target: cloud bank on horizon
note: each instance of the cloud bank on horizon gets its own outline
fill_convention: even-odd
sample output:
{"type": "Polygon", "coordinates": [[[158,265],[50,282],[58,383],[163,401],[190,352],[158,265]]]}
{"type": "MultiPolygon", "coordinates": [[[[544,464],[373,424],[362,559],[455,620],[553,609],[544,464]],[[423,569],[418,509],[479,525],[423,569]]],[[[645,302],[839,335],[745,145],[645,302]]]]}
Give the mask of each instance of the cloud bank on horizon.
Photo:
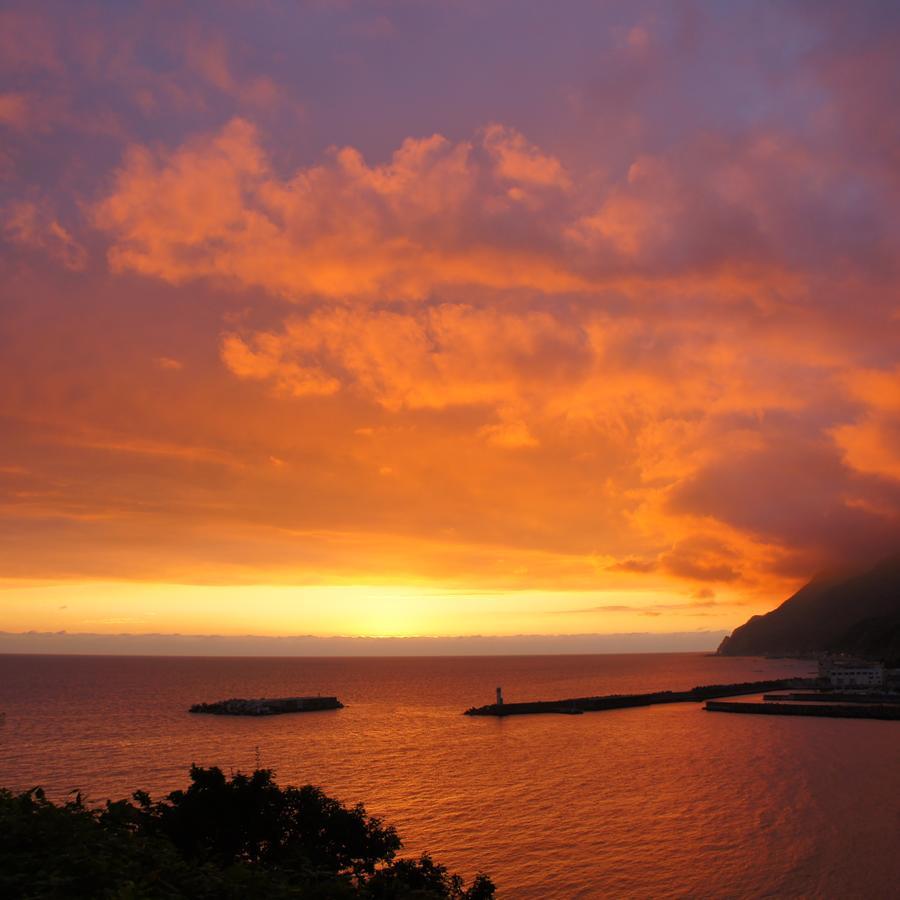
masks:
{"type": "MultiPolygon", "coordinates": [[[[0,10],[0,429],[0,572],[11,598],[0,628],[93,631],[125,619],[180,627],[179,611],[157,599],[166,584],[223,586],[221,608],[194,622],[201,632],[235,619],[231,588],[245,585],[248,605],[266,602],[253,586],[331,586],[346,592],[326,633],[366,632],[385,597],[360,585],[419,587],[432,616],[384,615],[394,633],[473,633],[484,615],[497,633],[556,632],[540,616],[565,617],[568,631],[723,628],[773,604],[817,569],[894,551],[900,532],[900,120],[892,113],[900,81],[900,12],[885,3],[569,4],[563,16],[543,2],[383,3],[196,3],[172,16],[155,4],[14,3],[0,10]],[[159,585],[158,593],[96,590],[90,584],[159,585]],[[458,607],[432,600],[442,588],[480,601],[458,607]]],[[[270,606],[271,633],[302,631],[321,595],[312,589],[270,606]]]]}
{"type": "Polygon", "coordinates": [[[27,632],[21,633],[0,632],[0,653],[53,655],[58,654],[85,655],[306,657],[491,656],[513,655],[686,652],[714,651],[726,632],[697,630],[689,632],[602,634],[551,634],[490,636],[464,635],[453,637],[424,636],[396,637],[287,635],[279,636],[196,634],[27,632]]]}

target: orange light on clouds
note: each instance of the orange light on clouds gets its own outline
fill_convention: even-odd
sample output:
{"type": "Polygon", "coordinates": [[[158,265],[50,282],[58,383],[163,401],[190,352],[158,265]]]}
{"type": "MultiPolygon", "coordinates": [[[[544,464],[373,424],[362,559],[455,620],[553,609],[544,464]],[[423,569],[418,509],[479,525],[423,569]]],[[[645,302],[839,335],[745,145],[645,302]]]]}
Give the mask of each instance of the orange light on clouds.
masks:
{"type": "Polygon", "coordinates": [[[742,53],[720,77],[722,46],[700,27],[689,59],[677,41],[685,13],[673,5],[655,17],[588,4],[578,13],[593,41],[587,55],[563,53],[572,36],[534,43],[527,18],[454,7],[452,30],[432,7],[390,9],[390,40],[364,36],[357,5],[299,5],[277,19],[239,6],[213,17],[202,4],[176,23],[147,3],[83,19],[69,4],[12,3],[0,15],[0,578],[0,630],[389,635],[542,634],[723,629],[773,605],[820,568],[894,551],[900,531],[900,320],[897,301],[898,185],[885,52],[874,35],[851,47],[824,12],[781,10],[786,30],[748,22],[748,41],[776,47],[787,33],[779,87],[742,53]],[[446,102],[447,84],[479,85],[460,101],[446,102]],[[398,95],[397,70],[417,72],[398,95]],[[527,65],[510,48],[528,46],[527,65]]]}

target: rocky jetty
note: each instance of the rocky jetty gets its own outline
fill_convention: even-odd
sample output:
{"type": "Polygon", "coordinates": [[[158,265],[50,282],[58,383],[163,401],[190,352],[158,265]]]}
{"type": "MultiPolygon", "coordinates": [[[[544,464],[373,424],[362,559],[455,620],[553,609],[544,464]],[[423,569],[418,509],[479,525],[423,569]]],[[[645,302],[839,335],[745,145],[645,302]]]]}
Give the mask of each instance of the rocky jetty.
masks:
{"type": "Polygon", "coordinates": [[[885,704],[900,705],[900,693],[884,693],[872,690],[852,692],[820,691],[813,692],[794,692],[770,694],[765,694],[762,700],[775,702],[838,703],[885,704]]]}
{"type": "Polygon", "coordinates": [[[807,679],[780,679],[766,681],[721,685],[699,686],[687,691],[665,691],[642,694],[598,696],[549,701],[538,701],[491,704],[466,710],[464,714],[468,716],[486,716],[503,717],[507,716],[551,713],[562,714],[573,714],[681,702],[700,702],[713,698],[755,694],[769,691],[813,687],[815,682],[807,679]]]}
{"type": "Polygon", "coordinates": [[[340,709],[344,706],[336,697],[315,696],[309,697],[271,698],[245,699],[234,698],[211,703],[198,703],[190,707],[190,713],[241,716],[266,716],[293,713],[340,709]]]}
{"type": "Polygon", "coordinates": [[[704,709],[708,711],[744,714],[821,717],[836,718],[849,718],[891,720],[900,720],[900,704],[866,704],[844,703],[833,704],[819,703],[715,701],[711,700],[706,703],[704,709]]]}

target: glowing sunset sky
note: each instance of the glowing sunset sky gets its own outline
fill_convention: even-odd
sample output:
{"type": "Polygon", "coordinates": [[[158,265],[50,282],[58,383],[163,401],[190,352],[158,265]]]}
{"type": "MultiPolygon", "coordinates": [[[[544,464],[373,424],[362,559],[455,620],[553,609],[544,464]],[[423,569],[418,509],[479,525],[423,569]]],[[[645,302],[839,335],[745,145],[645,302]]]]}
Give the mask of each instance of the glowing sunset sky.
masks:
{"type": "Polygon", "coordinates": [[[900,6],[886,3],[454,2],[41,2],[3,3],[0,28],[0,630],[361,635],[555,634],[723,630],[773,606],[824,565],[882,555],[900,544],[900,6]]]}

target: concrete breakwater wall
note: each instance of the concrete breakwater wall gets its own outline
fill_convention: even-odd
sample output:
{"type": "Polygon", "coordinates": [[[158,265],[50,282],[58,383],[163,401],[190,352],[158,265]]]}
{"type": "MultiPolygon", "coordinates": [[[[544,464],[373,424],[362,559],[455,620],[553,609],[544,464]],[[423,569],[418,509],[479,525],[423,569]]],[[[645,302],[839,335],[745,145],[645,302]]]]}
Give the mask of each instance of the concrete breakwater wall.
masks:
{"type": "Polygon", "coordinates": [[[803,716],[895,720],[900,720],[900,704],[816,704],[765,702],[735,702],[716,700],[706,702],[704,709],[708,711],[744,714],[803,716]]]}
{"type": "Polygon", "coordinates": [[[855,693],[827,692],[788,692],[790,693],[768,694],[763,695],[763,701],[790,701],[824,703],[847,703],[870,704],[876,703],[889,704],[900,704],[900,694],[894,694],[871,692],[855,693]]]}
{"type": "Polygon", "coordinates": [[[468,716],[485,716],[504,717],[508,716],[553,713],[558,714],[574,714],[680,702],[700,702],[712,698],[762,693],[766,691],[812,687],[812,681],[804,679],[783,679],[735,684],[698,686],[686,691],[664,691],[641,694],[597,696],[548,701],[538,701],[491,704],[466,710],[464,714],[468,716]]]}
{"type": "Polygon", "coordinates": [[[241,699],[236,698],[210,703],[201,703],[191,706],[190,713],[243,716],[264,716],[291,713],[341,709],[344,705],[335,697],[314,696],[308,697],[241,699]]]}

